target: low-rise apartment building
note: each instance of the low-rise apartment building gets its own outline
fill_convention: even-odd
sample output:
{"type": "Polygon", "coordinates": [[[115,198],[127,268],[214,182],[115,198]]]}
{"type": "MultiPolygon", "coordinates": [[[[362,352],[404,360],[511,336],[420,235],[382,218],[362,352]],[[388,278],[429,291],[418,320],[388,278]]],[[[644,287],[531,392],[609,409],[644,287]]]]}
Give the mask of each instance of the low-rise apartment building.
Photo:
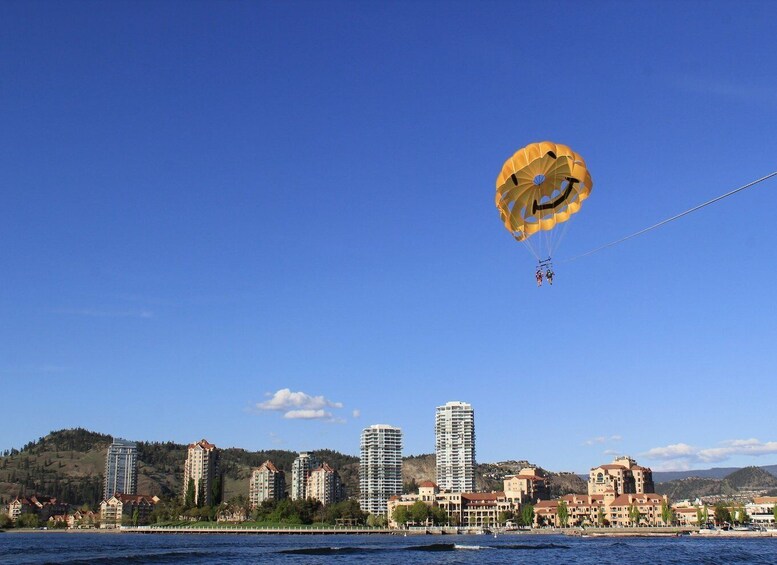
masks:
{"type": "Polygon", "coordinates": [[[450,525],[466,527],[483,527],[492,526],[498,523],[502,514],[506,512],[518,512],[521,504],[508,497],[505,492],[471,493],[452,492],[448,490],[440,490],[436,484],[430,481],[425,481],[419,485],[419,490],[417,494],[406,494],[391,497],[388,502],[388,508],[389,526],[394,527],[399,526],[394,519],[394,512],[400,505],[409,507],[420,501],[428,505],[441,508],[448,515],[450,525]]]}
{"type": "Polygon", "coordinates": [[[160,500],[157,496],[135,495],[117,493],[107,500],[103,500],[100,504],[100,529],[112,529],[119,528],[125,520],[133,525],[143,525],[148,524],[150,515],[160,500]]]}
{"type": "Polygon", "coordinates": [[[30,497],[18,497],[9,503],[8,510],[8,516],[15,522],[23,513],[31,513],[36,514],[41,522],[46,522],[53,516],[58,515],[67,514],[69,508],[68,504],[61,501],[54,497],[49,497],[34,495],[30,497]]]}
{"type": "Polygon", "coordinates": [[[774,512],[775,505],[777,505],[777,496],[761,496],[759,497],[754,497],[752,502],[745,505],[745,510],[749,517],[752,524],[772,528],[776,527],[774,512]]]}
{"type": "Polygon", "coordinates": [[[650,493],[614,495],[611,491],[606,494],[596,494],[592,495],[570,494],[558,499],[538,502],[534,507],[536,526],[550,525],[555,527],[589,525],[608,525],[618,527],[624,527],[640,525],[647,526],[660,526],[665,525],[662,519],[662,507],[669,504],[667,496],[650,493]],[[564,524],[558,508],[563,504],[566,508],[567,518],[564,524]]]}

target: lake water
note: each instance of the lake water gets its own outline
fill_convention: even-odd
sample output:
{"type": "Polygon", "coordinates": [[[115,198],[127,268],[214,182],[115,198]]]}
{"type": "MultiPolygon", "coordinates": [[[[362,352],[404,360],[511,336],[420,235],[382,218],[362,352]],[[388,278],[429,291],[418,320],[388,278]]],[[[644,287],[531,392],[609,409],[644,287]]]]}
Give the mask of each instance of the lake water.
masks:
{"type": "Polygon", "coordinates": [[[557,535],[449,536],[419,536],[415,537],[339,535],[198,535],[55,533],[8,533],[0,533],[0,564],[37,564],[166,563],[247,563],[318,564],[323,563],[372,565],[417,564],[422,565],[451,564],[462,565],[507,564],[558,565],[562,563],[597,564],[686,564],[693,563],[716,564],[777,564],[777,538],[745,539],[702,539],[686,536],[678,538],[575,538],[557,535]]]}

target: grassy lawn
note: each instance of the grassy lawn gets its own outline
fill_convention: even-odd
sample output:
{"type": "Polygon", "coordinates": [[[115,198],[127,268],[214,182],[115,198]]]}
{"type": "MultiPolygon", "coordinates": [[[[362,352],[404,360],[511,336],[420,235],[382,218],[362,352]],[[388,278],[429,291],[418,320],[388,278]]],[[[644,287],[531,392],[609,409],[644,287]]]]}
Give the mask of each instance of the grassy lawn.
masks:
{"type": "Polygon", "coordinates": [[[255,528],[278,529],[324,529],[336,527],[330,524],[316,523],[307,525],[276,522],[258,522],[250,521],[238,523],[222,523],[203,521],[192,522],[184,521],[163,522],[155,525],[157,527],[205,528],[213,529],[228,528],[255,528]]]}

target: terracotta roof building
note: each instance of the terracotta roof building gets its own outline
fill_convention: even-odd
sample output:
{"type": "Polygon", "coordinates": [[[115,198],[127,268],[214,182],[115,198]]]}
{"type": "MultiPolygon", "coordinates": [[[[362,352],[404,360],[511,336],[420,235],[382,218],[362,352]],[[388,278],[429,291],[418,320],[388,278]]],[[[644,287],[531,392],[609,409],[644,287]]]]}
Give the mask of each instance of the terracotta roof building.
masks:
{"type": "Polygon", "coordinates": [[[187,451],[187,458],[184,466],[183,489],[183,496],[185,502],[189,488],[189,484],[193,485],[194,491],[194,503],[198,506],[209,506],[221,501],[214,499],[214,487],[217,479],[220,483],[220,453],[216,446],[203,439],[198,442],[189,445],[187,451]]]}
{"type": "Polygon", "coordinates": [[[344,500],[344,489],[338,472],[331,467],[327,463],[323,463],[322,465],[311,472],[307,484],[307,488],[308,498],[320,501],[324,506],[344,500]]]}
{"type": "Polygon", "coordinates": [[[267,460],[259,467],[253,470],[250,478],[249,487],[249,501],[252,507],[256,507],[266,500],[279,500],[285,497],[285,473],[277,468],[271,461],[267,460]]]}
{"type": "Polygon", "coordinates": [[[603,494],[612,491],[616,496],[630,493],[634,494],[651,493],[655,492],[651,469],[637,465],[635,460],[627,456],[623,456],[615,459],[612,464],[601,465],[591,469],[589,473],[588,494],[603,494]]]}

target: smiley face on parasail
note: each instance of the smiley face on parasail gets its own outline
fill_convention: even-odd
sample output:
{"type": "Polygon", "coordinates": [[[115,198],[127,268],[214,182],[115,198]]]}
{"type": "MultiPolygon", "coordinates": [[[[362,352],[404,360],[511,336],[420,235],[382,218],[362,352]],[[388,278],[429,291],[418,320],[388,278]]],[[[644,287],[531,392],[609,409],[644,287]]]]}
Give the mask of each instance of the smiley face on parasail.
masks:
{"type": "Polygon", "coordinates": [[[505,227],[517,241],[524,243],[538,261],[537,282],[541,285],[543,268],[548,281],[552,284],[553,274],[551,263],[552,253],[565,234],[569,218],[579,211],[583,201],[591,194],[592,180],[582,157],[567,146],[550,142],[531,143],[518,150],[513,156],[506,160],[496,181],[496,205],[505,227]]]}

